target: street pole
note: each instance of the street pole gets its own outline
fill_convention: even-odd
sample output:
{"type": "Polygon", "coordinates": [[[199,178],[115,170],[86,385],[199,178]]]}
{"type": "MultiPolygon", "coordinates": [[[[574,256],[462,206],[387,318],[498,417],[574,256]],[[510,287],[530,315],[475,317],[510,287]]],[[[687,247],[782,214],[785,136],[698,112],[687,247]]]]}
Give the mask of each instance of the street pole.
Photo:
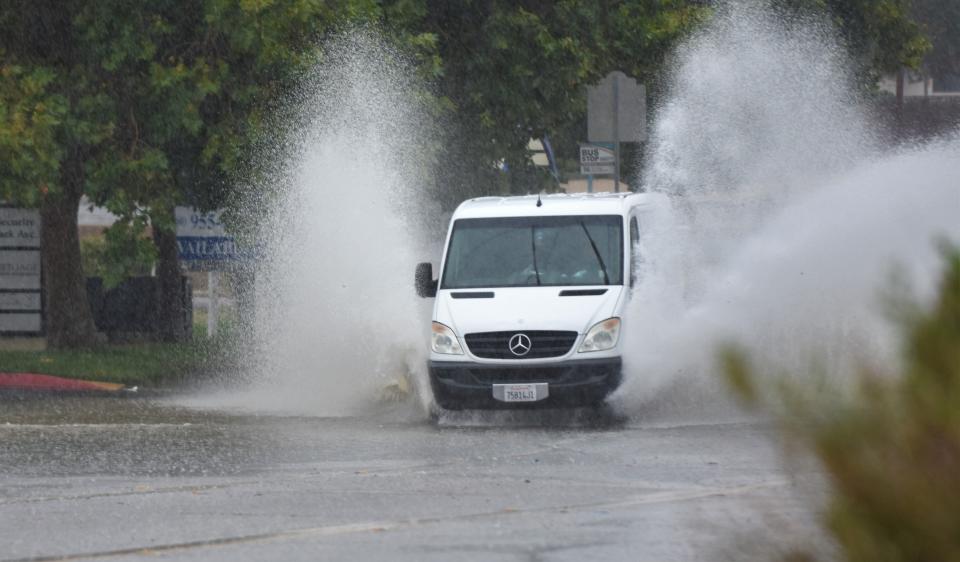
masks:
{"type": "Polygon", "coordinates": [[[619,193],[620,173],[620,149],[619,126],[619,117],[618,113],[619,107],[619,77],[614,75],[613,86],[613,125],[615,168],[614,181],[614,191],[619,193]]]}
{"type": "Polygon", "coordinates": [[[214,270],[208,271],[208,287],[207,332],[208,337],[213,337],[217,335],[219,315],[218,289],[219,281],[219,272],[214,270]]]}

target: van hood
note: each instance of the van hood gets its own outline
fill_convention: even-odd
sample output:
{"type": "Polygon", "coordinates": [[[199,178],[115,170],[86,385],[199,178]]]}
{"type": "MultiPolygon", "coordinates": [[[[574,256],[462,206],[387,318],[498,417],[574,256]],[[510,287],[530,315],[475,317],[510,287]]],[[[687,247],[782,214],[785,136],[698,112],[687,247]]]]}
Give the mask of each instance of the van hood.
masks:
{"type": "Polygon", "coordinates": [[[471,333],[484,332],[524,330],[544,330],[575,331],[582,334],[594,324],[614,315],[623,291],[623,286],[575,286],[571,287],[525,287],[482,289],[443,289],[437,295],[436,321],[452,327],[460,336],[471,333]]]}

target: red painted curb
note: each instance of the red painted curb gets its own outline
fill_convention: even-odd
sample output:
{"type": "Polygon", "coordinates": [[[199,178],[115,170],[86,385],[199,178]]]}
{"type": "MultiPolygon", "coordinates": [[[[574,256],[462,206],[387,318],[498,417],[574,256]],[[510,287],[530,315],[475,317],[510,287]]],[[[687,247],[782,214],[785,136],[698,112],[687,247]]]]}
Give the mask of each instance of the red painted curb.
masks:
{"type": "Polygon", "coordinates": [[[39,391],[83,391],[116,392],[124,389],[124,384],[71,379],[49,375],[29,373],[0,373],[0,389],[9,389],[39,391]]]}

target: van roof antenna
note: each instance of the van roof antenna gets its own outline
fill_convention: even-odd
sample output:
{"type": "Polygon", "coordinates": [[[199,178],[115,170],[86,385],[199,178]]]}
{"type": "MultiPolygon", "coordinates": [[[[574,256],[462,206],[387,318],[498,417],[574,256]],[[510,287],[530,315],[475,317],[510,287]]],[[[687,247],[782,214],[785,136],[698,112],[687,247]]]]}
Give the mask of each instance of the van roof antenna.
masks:
{"type": "Polygon", "coordinates": [[[536,204],[537,207],[541,207],[542,206],[542,202],[541,197],[539,191],[538,194],[538,198],[536,204]]]}

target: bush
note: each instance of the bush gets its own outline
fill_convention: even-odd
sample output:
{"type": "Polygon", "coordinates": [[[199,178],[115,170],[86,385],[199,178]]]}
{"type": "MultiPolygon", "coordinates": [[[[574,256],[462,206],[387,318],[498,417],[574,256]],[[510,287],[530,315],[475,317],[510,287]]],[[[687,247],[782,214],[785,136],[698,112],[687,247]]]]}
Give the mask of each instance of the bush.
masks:
{"type": "Polygon", "coordinates": [[[837,542],[844,559],[853,562],[894,562],[905,561],[960,562],[960,252],[955,248],[944,250],[947,265],[935,306],[904,321],[905,344],[901,373],[863,372],[852,394],[833,393],[831,400],[808,387],[779,380],[775,390],[761,382],[743,352],[733,349],[724,350],[723,359],[728,380],[739,396],[749,404],[775,414],[791,437],[808,446],[825,466],[831,493],[824,524],[837,542]]]}
{"type": "Polygon", "coordinates": [[[117,222],[106,229],[102,237],[88,237],[81,240],[81,255],[82,265],[85,276],[102,278],[106,288],[113,288],[129,277],[150,275],[157,256],[156,248],[152,240],[145,236],[147,225],[144,218],[139,218],[129,222],[117,222]]]}

